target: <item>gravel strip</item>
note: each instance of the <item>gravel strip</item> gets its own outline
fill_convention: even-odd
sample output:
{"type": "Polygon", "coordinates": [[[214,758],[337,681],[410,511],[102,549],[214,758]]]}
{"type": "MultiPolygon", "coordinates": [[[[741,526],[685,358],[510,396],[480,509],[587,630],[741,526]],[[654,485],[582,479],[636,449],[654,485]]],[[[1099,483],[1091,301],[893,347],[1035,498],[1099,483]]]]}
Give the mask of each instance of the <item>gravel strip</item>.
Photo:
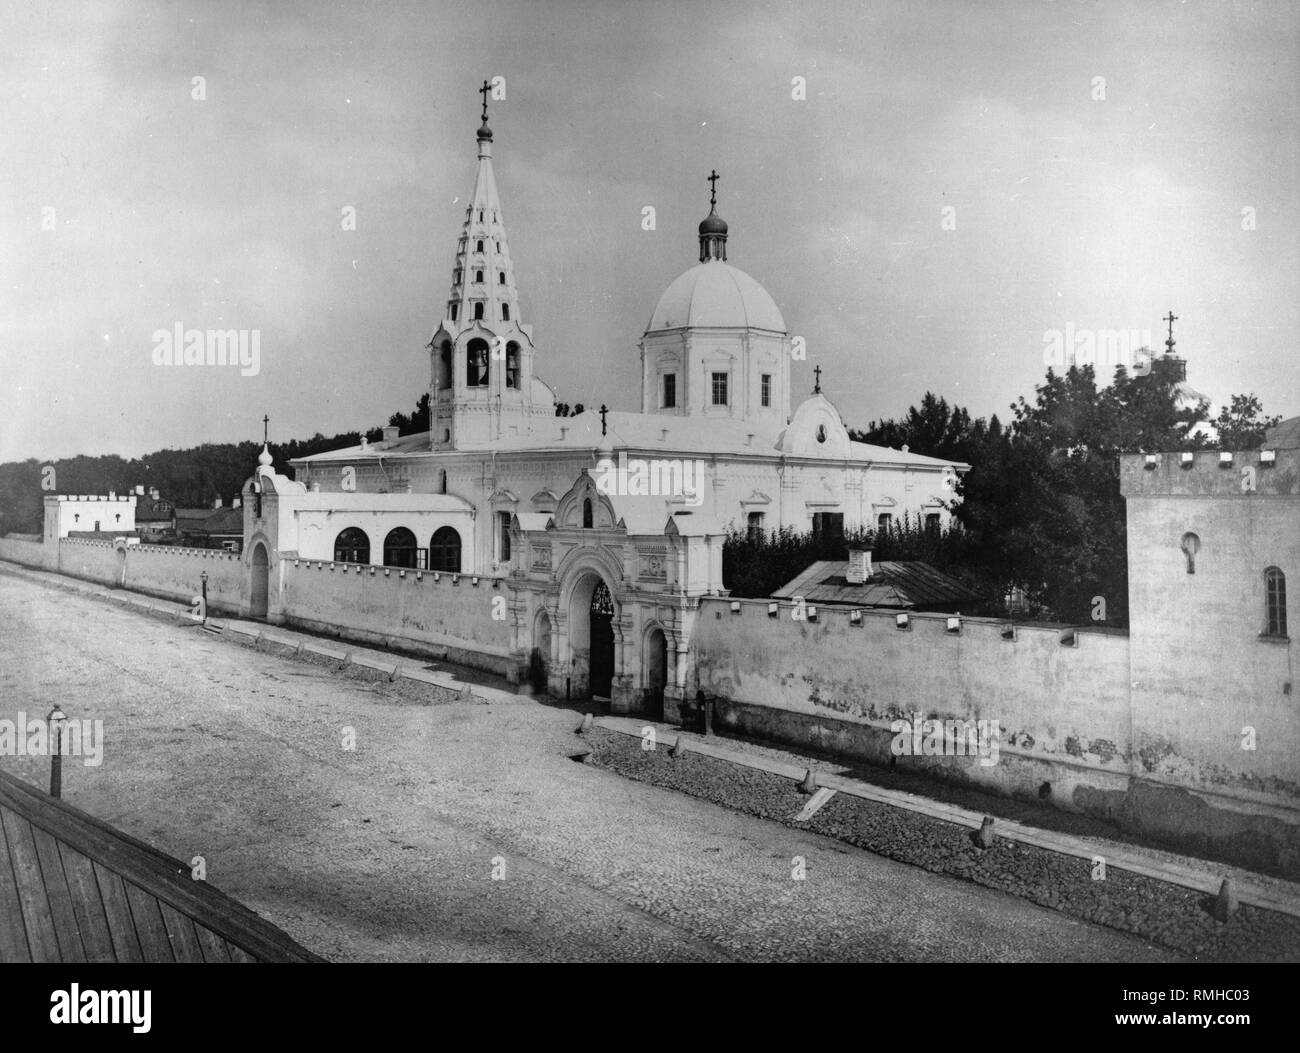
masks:
{"type": "Polygon", "coordinates": [[[986,886],[1095,923],[1139,936],[1201,961],[1300,961],[1300,919],[1243,904],[1227,924],[1216,921],[1209,912],[1211,896],[1111,867],[1103,880],[1093,880],[1091,862],[1000,839],[987,851],[975,846],[966,827],[839,793],[807,822],[792,821],[807,800],[792,780],[688,751],[674,759],[666,748],[643,750],[639,739],[595,726],[582,739],[592,751],[588,762],[635,780],[652,783],[792,827],[821,834],[889,858],[986,886]]]}

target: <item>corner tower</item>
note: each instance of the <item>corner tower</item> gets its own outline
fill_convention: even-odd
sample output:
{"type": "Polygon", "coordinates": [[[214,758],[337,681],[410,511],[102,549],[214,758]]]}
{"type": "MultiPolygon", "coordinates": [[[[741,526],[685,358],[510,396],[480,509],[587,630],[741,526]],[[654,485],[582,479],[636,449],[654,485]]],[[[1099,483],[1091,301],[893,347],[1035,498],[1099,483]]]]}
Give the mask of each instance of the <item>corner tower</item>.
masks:
{"type": "Polygon", "coordinates": [[[487,123],[488,83],[484,81],[482,123],[477,133],[478,159],[477,176],[456,248],[450,291],[445,304],[444,317],[428,345],[431,362],[431,449],[444,450],[487,444],[509,436],[528,433],[534,423],[554,416],[554,396],[548,387],[534,379],[534,349],[532,327],[521,323],[516,284],[492,161],[493,134],[487,123]]]}
{"type": "Polygon", "coordinates": [[[775,429],[784,427],[790,414],[790,344],[784,321],[774,301],[756,280],[726,262],[728,226],[716,211],[716,172],[712,172],[709,215],[699,224],[699,263],[678,277],[660,298],[640,343],[642,374],[642,412],[654,414],[748,420],[771,425],[775,429]]]}

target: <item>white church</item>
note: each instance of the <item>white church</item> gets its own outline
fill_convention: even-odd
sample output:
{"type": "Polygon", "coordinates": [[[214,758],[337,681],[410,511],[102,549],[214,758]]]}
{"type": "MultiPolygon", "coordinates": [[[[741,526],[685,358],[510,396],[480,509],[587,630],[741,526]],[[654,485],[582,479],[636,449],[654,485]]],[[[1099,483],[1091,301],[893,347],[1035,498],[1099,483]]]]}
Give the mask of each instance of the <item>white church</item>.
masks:
{"type": "Polygon", "coordinates": [[[483,576],[502,583],[518,677],[541,667],[553,695],[610,699],[614,711],[672,715],[690,690],[687,651],[700,596],[723,595],[722,542],[729,529],[841,532],[910,515],[930,524],[946,525],[957,476],[968,466],[852,441],[836,407],[817,389],[792,408],[791,341],[781,311],[759,282],[726,261],[728,227],[716,212],[716,183],[708,216],[699,226],[699,260],[671,283],[654,306],[640,342],[640,412],[589,410],[577,416],[557,416],[555,392],[537,375],[546,362],[545,338],[524,321],[495,173],[485,97],[475,183],[455,250],[445,312],[429,341],[431,431],[404,436],[387,427],[382,441],[294,460],[295,481],[272,471],[269,452],[245,487],[245,559],[252,575],[250,615],[277,619],[268,570],[285,558],[415,569],[424,573],[483,576]]]}

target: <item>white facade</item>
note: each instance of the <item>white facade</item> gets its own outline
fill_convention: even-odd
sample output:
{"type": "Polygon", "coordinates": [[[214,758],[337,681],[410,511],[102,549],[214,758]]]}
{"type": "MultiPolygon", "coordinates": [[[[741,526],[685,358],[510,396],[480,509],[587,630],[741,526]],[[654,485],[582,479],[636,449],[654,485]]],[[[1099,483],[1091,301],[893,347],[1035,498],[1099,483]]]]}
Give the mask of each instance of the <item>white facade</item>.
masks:
{"type": "Polygon", "coordinates": [[[538,651],[547,663],[551,691],[590,688],[592,652],[588,619],[575,613],[573,595],[586,602],[609,595],[617,650],[614,692],[634,707],[649,682],[681,695],[686,689],[684,664],[668,658],[646,672],[643,607],[678,610],[655,619],[653,650],[685,655],[693,606],[701,595],[722,593],[721,540],[727,529],[875,528],[883,514],[949,520],[955,480],[967,466],[850,440],[838,409],[818,390],[791,411],[791,342],[780,310],[757,281],[726,262],[727,226],[713,210],[700,227],[700,261],[673,282],[657,302],[641,341],[641,412],[590,410],[576,417],[555,417],[555,394],[534,372],[541,358],[532,328],[523,322],[492,160],[492,135],[485,119],[478,133],[478,173],[454,254],[451,286],[427,351],[431,368],[431,431],[294,460],[297,482],[269,474],[269,454],[245,492],[253,502],[260,487],[275,493],[273,522],[247,511],[246,549],[255,533],[264,542],[258,560],[286,556],[433,568],[439,538],[456,531],[461,573],[507,578],[515,589],[519,655],[538,651]],[[645,580],[641,560],[689,552],[681,574],[645,580]],[[596,494],[587,526],[570,522],[578,493],[596,494]],[[405,555],[385,542],[393,530],[409,530],[420,552],[405,555]],[[587,554],[569,565],[533,558],[566,547],[587,554]],[[670,482],[684,477],[692,483],[688,494],[670,482]]]}
{"type": "Polygon", "coordinates": [[[136,499],[134,495],[120,496],[112,494],[106,496],[82,495],[50,495],[45,498],[44,532],[46,542],[53,543],[75,531],[130,532],[135,530],[135,509],[136,499]]]}

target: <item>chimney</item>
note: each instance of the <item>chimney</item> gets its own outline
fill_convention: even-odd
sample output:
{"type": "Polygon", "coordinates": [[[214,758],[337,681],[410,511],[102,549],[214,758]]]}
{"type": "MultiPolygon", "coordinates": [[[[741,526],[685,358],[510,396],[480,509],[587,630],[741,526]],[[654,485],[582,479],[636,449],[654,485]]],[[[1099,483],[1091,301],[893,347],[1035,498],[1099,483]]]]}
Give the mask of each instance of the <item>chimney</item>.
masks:
{"type": "Polygon", "coordinates": [[[223,498],[217,497],[214,501],[212,508],[215,509],[219,509],[223,507],[223,498]]]}
{"type": "Polygon", "coordinates": [[[241,498],[233,498],[231,508],[241,508],[241,498]]]}
{"type": "Polygon", "coordinates": [[[151,499],[156,500],[160,499],[160,494],[157,487],[150,487],[150,495],[151,499]]]}
{"type": "Polygon", "coordinates": [[[382,428],[383,442],[387,445],[391,445],[397,441],[399,434],[399,427],[390,425],[382,428]]]}
{"type": "Polygon", "coordinates": [[[859,585],[863,584],[872,577],[872,548],[863,546],[855,546],[849,548],[849,559],[846,574],[846,582],[851,585],[859,585]]]}
{"type": "Polygon", "coordinates": [[[143,496],[145,492],[143,484],[137,484],[135,488],[135,493],[139,496],[143,496]]]}

